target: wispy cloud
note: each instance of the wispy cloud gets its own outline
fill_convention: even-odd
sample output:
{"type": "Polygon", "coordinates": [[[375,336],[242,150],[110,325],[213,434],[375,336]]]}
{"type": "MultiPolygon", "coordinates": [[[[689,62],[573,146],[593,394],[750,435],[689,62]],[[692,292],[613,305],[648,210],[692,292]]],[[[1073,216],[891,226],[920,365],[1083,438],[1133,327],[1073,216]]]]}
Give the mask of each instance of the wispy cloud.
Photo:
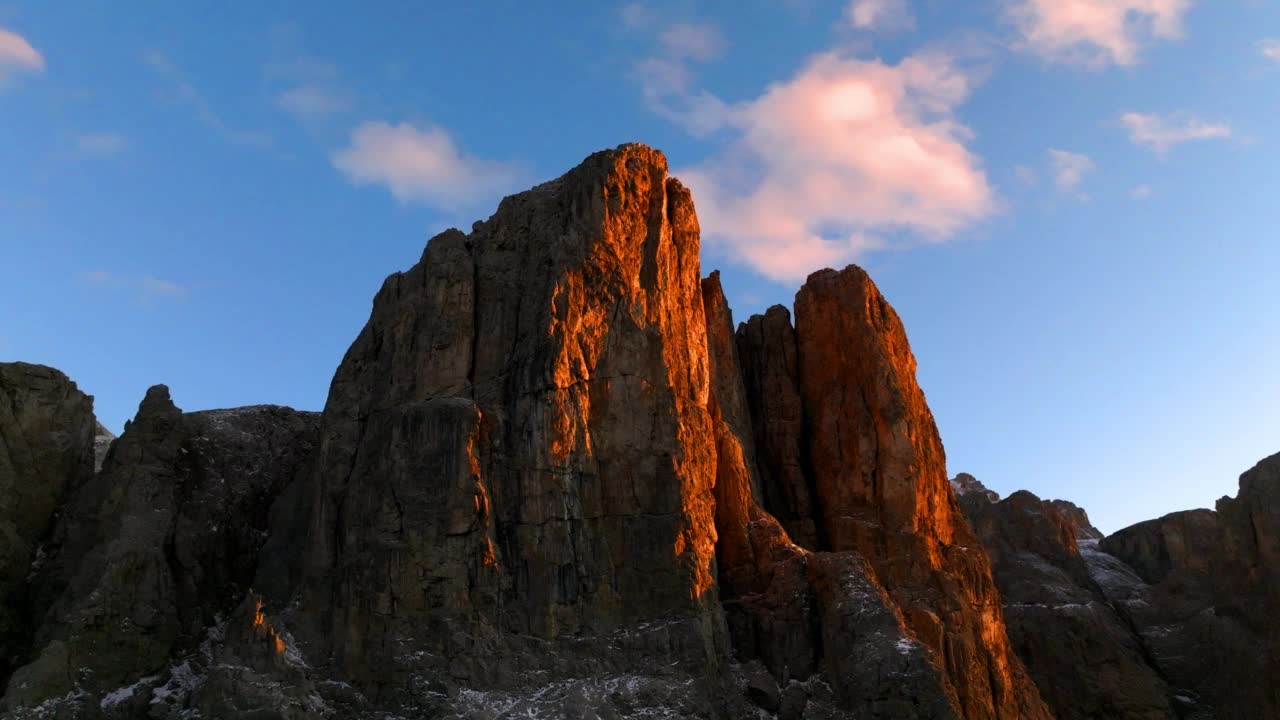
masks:
{"type": "Polygon", "coordinates": [[[264,69],[265,78],[274,88],[274,101],[276,106],[300,120],[309,120],[324,117],[349,109],[351,102],[348,91],[340,80],[338,68],[334,64],[302,54],[297,55],[286,60],[277,60],[267,63],[264,69]]]}
{"type": "Polygon", "coordinates": [[[727,43],[717,27],[708,23],[678,23],[670,26],[660,34],[660,40],[669,57],[676,60],[693,60],[706,62],[720,58],[727,47],[727,43]]]}
{"type": "Polygon", "coordinates": [[[635,63],[632,74],[638,81],[647,106],[657,114],[680,125],[695,135],[705,135],[724,123],[726,105],[708,92],[694,90],[694,68],[697,64],[713,61],[723,56],[728,44],[717,27],[708,23],[684,23],[670,24],[657,34],[655,51],[635,63]]]}
{"type": "Polygon", "coordinates": [[[193,111],[197,119],[216,134],[222,140],[233,145],[258,149],[270,149],[274,143],[272,136],[264,131],[238,128],[228,124],[207,99],[187,78],[186,74],[161,51],[153,50],[144,54],[143,60],[150,67],[173,85],[173,101],[187,107],[193,111]]]}
{"type": "Polygon", "coordinates": [[[24,37],[10,30],[0,27],[0,90],[4,87],[12,78],[21,73],[39,72],[45,70],[45,58],[24,37]]]}
{"type": "Polygon", "coordinates": [[[88,286],[113,291],[129,291],[135,293],[140,300],[145,301],[164,299],[182,299],[187,295],[187,289],[178,283],[148,275],[137,277],[117,274],[106,270],[99,269],[80,273],[79,280],[88,286]]]}
{"type": "Polygon", "coordinates": [[[1187,142],[1230,138],[1234,132],[1229,124],[1218,122],[1206,122],[1186,113],[1176,113],[1165,115],[1130,112],[1121,116],[1121,122],[1128,131],[1130,139],[1133,143],[1151,148],[1162,155],[1174,147],[1187,142]]]}
{"type": "Polygon", "coordinates": [[[846,12],[849,23],[855,28],[863,30],[891,31],[908,30],[914,28],[915,21],[908,4],[907,0],[851,0],[846,12]]]}
{"type": "Polygon", "coordinates": [[[333,164],[357,185],[382,184],[402,203],[418,202],[439,208],[472,204],[513,188],[523,175],[514,165],[481,159],[462,152],[446,130],[436,126],[416,127],[406,123],[393,125],[380,121],[362,123],[351,132],[349,145],[331,155],[333,164]]]}
{"type": "Polygon", "coordinates": [[[1260,42],[1260,50],[1263,56],[1273,61],[1280,62],[1280,39],[1268,39],[1260,42]]]}
{"type": "Polygon", "coordinates": [[[722,128],[735,136],[726,153],[696,166],[675,170],[696,194],[703,233],[710,245],[729,251],[766,276],[792,282],[819,268],[851,261],[865,251],[886,246],[905,232],[922,241],[942,242],[992,213],[998,203],[979,160],[966,146],[972,135],[953,114],[971,93],[973,80],[951,56],[937,52],[922,52],[893,65],[828,52],[815,56],[789,80],[772,85],[756,99],[723,107],[722,128]]]}
{"type": "Polygon", "coordinates": [[[349,106],[345,99],[329,88],[313,84],[295,86],[280,93],[276,96],[276,106],[297,117],[306,118],[325,116],[345,109],[349,106]]]}
{"type": "Polygon", "coordinates": [[[1053,169],[1055,186],[1060,190],[1065,192],[1074,191],[1082,182],[1085,176],[1096,168],[1094,161],[1086,155],[1058,149],[1052,149],[1048,151],[1053,169]]]}
{"type": "Polygon", "coordinates": [[[1153,190],[1151,186],[1146,184],[1141,184],[1132,188],[1130,192],[1130,196],[1135,199],[1145,199],[1151,197],[1153,190]]]}
{"type": "Polygon", "coordinates": [[[1014,174],[1018,181],[1025,186],[1030,187],[1036,187],[1039,183],[1039,174],[1032,168],[1025,165],[1019,165],[1014,167],[1014,174]]]}
{"type": "Polygon", "coordinates": [[[75,137],[76,148],[82,155],[101,157],[114,155],[124,151],[128,148],[128,141],[122,134],[111,132],[96,132],[80,134],[75,137]]]}
{"type": "Polygon", "coordinates": [[[1192,6],[1194,0],[1006,0],[1006,14],[1020,34],[1020,45],[1050,61],[1097,67],[1112,65],[1128,66],[1137,63],[1144,47],[1157,40],[1168,40],[1181,38],[1185,16],[1192,6]]]}

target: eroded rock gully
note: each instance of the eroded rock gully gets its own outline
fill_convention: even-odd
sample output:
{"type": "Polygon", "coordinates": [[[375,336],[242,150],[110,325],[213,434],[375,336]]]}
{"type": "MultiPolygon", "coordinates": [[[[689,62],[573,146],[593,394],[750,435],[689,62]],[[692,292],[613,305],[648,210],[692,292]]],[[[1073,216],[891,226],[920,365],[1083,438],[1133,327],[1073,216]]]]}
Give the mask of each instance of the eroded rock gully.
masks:
{"type": "MultiPolygon", "coordinates": [[[[1142,605],[1170,578],[1208,573],[1215,553],[1247,549],[1230,576],[1274,608],[1275,472],[1263,469],[1211,520],[1133,529],[1099,542],[1082,509],[1025,498],[1001,502],[969,475],[948,482],[944,454],[901,322],[866,274],[856,267],[816,272],[796,295],[795,318],[778,306],[735,327],[716,273],[702,279],[694,202],[656,150],[629,144],[593,155],[561,178],[505,199],[489,220],[433,237],[416,266],[386,279],[366,325],[339,365],[322,414],[269,407],[182,414],[158,385],[118,440],[94,423],[91,401],[55,370],[0,365],[0,520],[7,542],[0,590],[21,601],[3,620],[4,713],[11,717],[106,718],[946,718],[1159,717],[1193,673],[1142,634],[1170,614],[1224,607],[1217,596],[1142,605]],[[1082,683],[1060,678],[1101,659],[1147,684],[1127,695],[1120,682],[1082,683]],[[1073,626],[1059,606],[1097,607],[1073,626]],[[1084,636],[1090,653],[1060,640],[1084,636]]],[[[1232,628],[1256,632],[1264,618],[1239,609],[1232,628]]]]}

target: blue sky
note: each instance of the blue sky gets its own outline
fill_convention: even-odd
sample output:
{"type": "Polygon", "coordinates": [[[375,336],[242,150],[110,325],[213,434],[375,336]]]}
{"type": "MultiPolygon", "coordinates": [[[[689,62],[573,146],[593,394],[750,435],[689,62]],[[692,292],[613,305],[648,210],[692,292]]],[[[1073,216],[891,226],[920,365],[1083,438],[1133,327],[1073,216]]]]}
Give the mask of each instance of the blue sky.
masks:
{"type": "Polygon", "coordinates": [[[0,305],[0,357],[61,367],[94,396],[103,422],[118,431],[151,383],[164,382],[185,410],[271,402],[319,410],[340,357],[367,318],[371,297],[387,274],[413,264],[431,233],[487,216],[501,196],[557,175],[597,149],[637,140],[659,147],[694,190],[704,230],[704,271],[719,267],[738,319],[790,298],[808,270],[855,261],[865,265],[903,316],[954,472],[969,471],[1003,494],[1021,488],[1082,503],[1105,531],[1235,493],[1237,474],[1280,448],[1280,208],[1276,168],[1280,166],[1280,5],[1262,0],[895,0],[489,4],[484,10],[425,3],[167,3],[121,11],[118,2],[0,2],[0,305]]]}

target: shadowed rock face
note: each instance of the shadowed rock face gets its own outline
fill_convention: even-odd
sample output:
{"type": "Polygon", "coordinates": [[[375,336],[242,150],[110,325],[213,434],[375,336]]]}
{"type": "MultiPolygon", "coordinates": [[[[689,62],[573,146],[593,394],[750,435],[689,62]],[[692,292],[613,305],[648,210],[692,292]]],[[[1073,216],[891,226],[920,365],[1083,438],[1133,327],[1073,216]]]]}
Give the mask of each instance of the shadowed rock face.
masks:
{"type": "Polygon", "coordinates": [[[1240,477],[1240,495],[1219,500],[1217,510],[1192,510],[1141,523],[1102,538],[1079,507],[1064,501],[1043,501],[1023,491],[997,502],[971,475],[956,484],[965,488],[960,501],[989,553],[1004,602],[1009,636],[1057,718],[1208,718],[1280,716],[1280,694],[1272,680],[1280,669],[1280,630],[1273,619],[1280,610],[1277,533],[1280,502],[1280,455],[1265,460],[1240,477]]]}
{"type": "Polygon", "coordinates": [[[1138,634],[1154,666],[1167,680],[1180,718],[1280,717],[1280,688],[1274,681],[1280,671],[1280,628],[1275,619],[1280,609],[1280,454],[1263,460],[1241,476],[1238,497],[1219,499],[1216,511],[1197,510],[1175,513],[1118,531],[1097,544],[1099,550],[1123,562],[1132,572],[1114,579],[1105,589],[1138,634]]]}
{"type": "Polygon", "coordinates": [[[93,433],[95,425],[91,397],[84,394],[61,372],[42,366],[23,363],[0,363],[0,685],[5,681],[31,638],[31,608],[25,581],[55,520],[55,513],[72,491],[87,482],[93,473],[93,433]]]}
{"type": "Polygon", "coordinates": [[[1096,544],[1083,511],[1064,501],[1044,501],[1022,490],[1001,501],[971,476],[961,476],[952,482],[965,488],[960,502],[988,553],[1004,606],[1004,615],[1010,640],[1058,720],[1087,720],[1093,718],[1161,720],[1172,716],[1167,690],[1157,671],[1148,665],[1140,642],[1094,581],[1077,542],[1096,544]]]}
{"type": "MultiPolygon", "coordinates": [[[[101,472],[74,492],[47,542],[47,557],[28,579],[36,626],[34,651],[10,679],[2,705],[20,716],[23,709],[60,717],[92,717],[101,696],[146,677],[159,684],[173,657],[193,648],[222,615],[241,602],[254,575],[272,501],[294,477],[314,445],[316,416],[271,406],[184,414],[174,406],[164,385],[150,388],[135,418],[113,445],[101,472]]],[[[92,434],[84,440],[87,462],[93,463],[92,434]]]]}

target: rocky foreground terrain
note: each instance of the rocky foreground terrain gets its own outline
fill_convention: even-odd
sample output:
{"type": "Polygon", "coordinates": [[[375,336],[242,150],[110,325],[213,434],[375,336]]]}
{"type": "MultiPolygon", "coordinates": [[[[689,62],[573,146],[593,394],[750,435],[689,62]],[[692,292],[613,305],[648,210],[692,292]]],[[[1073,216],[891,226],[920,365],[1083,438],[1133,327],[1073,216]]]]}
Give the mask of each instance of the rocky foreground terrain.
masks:
{"type": "Polygon", "coordinates": [[[475,718],[940,718],[1029,719],[1280,718],[1280,454],[1258,464],[1216,509],[1177,513],[1102,537],[1079,507],[1020,492],[1002,500],[969,475],[948,479],[942,442],[915,375],[915,362],[899,317],[858,267],[815,272],[795,297],[795,318],[780,305],[735,327],[716,274],[702,278],[694,201],[654,149],[628,145],[594,155],[561,178],[505,199],[491,219],[432,238],[418,264],[385,280],[368,323],[337,368],[322,414],[269,406],[183,413],[162,385],[151,388],[119,439],[95,423],[91,399],[58,370],[20,363],[0,365],[0,711],[9,718],[475,718]]]}

